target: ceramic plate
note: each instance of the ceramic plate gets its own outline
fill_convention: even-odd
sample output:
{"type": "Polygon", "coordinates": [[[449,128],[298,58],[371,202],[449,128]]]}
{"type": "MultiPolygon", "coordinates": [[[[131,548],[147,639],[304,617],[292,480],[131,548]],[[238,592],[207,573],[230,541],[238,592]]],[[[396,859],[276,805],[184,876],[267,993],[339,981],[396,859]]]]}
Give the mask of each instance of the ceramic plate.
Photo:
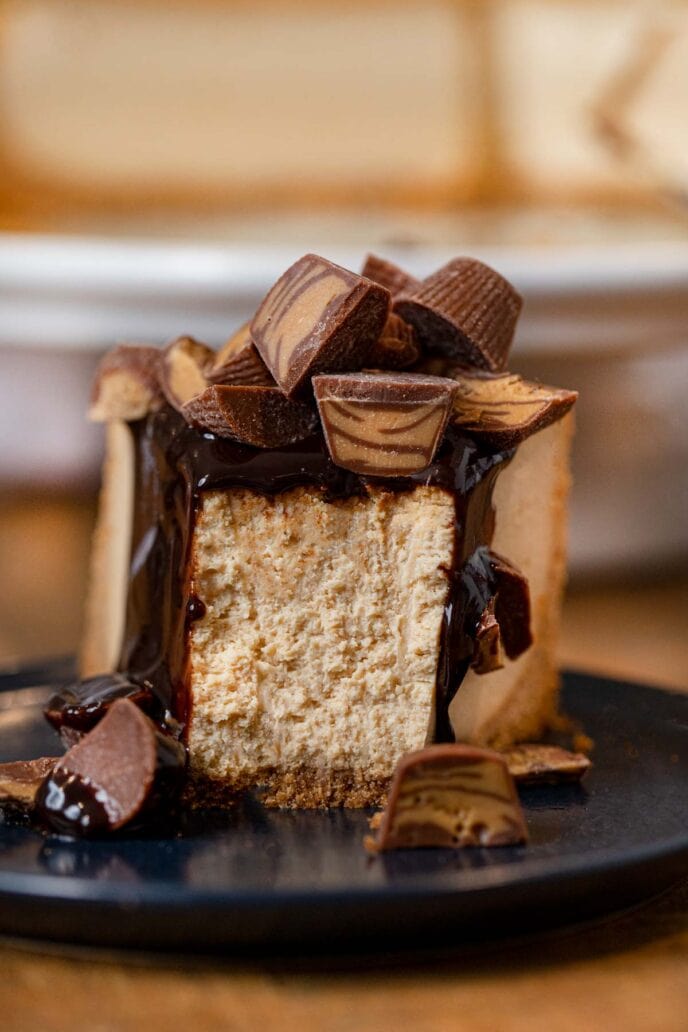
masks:
{"type": "MultiPolygon", "coordinates": [[[[569,672],[564,679],[564,706],[595,740],[594,766],[582,786],[529,788],[522,792],[532,842],[525,848],[407,851],[371,858],[361,847],[368,821],[365,811],[269,812],[249,801],[240,812],[190,814],[173,831],[124,835],[109,840],[72,842],[8,823],[0,824],[0,933],[100,946],[196,952],[224,950],[259,951],[294,949],[309,951],[453,944],[528,932],[605,913],[651,897],[688,873],[688,696],[569,672]]],[[[0,676],[0,761],[57,753],[57,740],[42,720],[41,703],[68,672],[67,664],[26,671],[12,671],[0,676]]]]}

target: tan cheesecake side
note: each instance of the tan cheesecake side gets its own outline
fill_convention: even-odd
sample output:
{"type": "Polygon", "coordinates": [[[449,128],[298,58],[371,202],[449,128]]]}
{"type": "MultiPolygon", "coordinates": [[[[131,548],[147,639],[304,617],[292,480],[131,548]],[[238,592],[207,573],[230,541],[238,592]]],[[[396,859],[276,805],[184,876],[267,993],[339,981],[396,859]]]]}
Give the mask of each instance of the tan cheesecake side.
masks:
{"type": "Polygon", "coordinates": [[[89,586],[85,610],[83,635],[80,653],[80,677],[86,678],[116,670],[124,634],[133,520],[134,490],[134,441],[128,424],[118,419],[106,423],[106,452],[103,467],[97,521],[92,543],[89,577],[89,586]]]}
{"type": "Polygon", "coordinates": [[[514,661],[507,660],[503,668],[482,676],[470,669],[450,707],[450,717],[458,741],[501,748],[514,742],[537,739],[547,727],[557,710],[558,676],[556,656],[563,590],[566,576],[567,504],[570,485],[570,453],[574,427],[574,415],[569,413],[563,419],[540,431],[521,443],[512,462],[499,476],[494,493],[496,520],[493,550],[509,558],[526,575],[530,590],[533,645],[514,661]]]}

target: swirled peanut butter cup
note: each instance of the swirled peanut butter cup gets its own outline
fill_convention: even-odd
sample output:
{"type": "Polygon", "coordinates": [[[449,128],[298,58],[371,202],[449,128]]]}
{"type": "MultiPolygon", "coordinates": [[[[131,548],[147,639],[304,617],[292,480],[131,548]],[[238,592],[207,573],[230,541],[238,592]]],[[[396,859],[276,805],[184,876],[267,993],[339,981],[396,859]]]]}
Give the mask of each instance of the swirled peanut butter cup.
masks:
{"type": "Polygon", "coordinates": [[[390,294],[383,287],[310,253],[290,267],[270,290],[253,319],[250,329],[252,338],[262,358],[278,385],[290,396],[307,391],[309,378],[319,373],[359,369],[366,364],[368,353],[381,334],[389,312],[390,294]]]}
{"type": "Polygon", "coordinates": [[[223,346],[216,355],[208,373],[208,380],[212,383],[228,385],[254,385],[273,386],[274,381],[259,355],[251,338],[250,323],[245,323],[223,346]]]}
{"type": "Polygon", "coordinates": [[[183,408],[182,413],[189,423],[212,433],[261,448],[274,448],[290,444],[305,438],[316,426],[317,418],[313,409],[308,405],[287,397],[277,386],[244,385],[211,385],[194,398],[183,408]]]}
{"type": "Polygon", "coordinates": [[[143,418],[150,412],[160,408],[163,398],[159,380],[159,369],[160,353],[158,349],[145,345],[129,345],[123,344],[116,347],[105,356],[98,367],[92,390],[89,417],[92,421],[103,422],[114,420],[134,421],[143,418]]]}
{"type": "Polygon", "coordinates": [[[366,258],[360,274],[365,277],[388,289],[393,297],[403,293],[412,293],[419,287],[420,281],[409,274],[392,262],[369,253],[366,258]]]}
{"type": "Polygon", "coordinates": [[[577,401],[577,392],[553,387],[526,380],[514,373],[491,374],[457,367],[445,373],[457,381],[459,387],[451,419],[452,423],[493,446],[507,448],[516,446],[528,437],[563,417],[577,401]]]}
{"type": "Polygon", "coordinates": [[[433,745],[401,757],[397,766],[376,839],[368,838],[365,844],[373,852],[407,848],[430,847],[500,846],[525,843],[529,835],[513,781],[504,758],[491,751],[458,744],[433,745]]]}
{"type": "Polygon", "coordinates": [[[505,370],[517,320],[522,306],[522,298],[510,283],[489,266],[471,258],[456,258],[420,283],[416,290],[400,295],[395,301],[393,310],[414,327],[420,344],[429,351],[461,359],[467,365],[494,371],[505,370]]]}
{"type": "Polygon", "coordinates": [[[431,463],[446,426],[453,399],[455,386],[451,380],[407,373],[352,373],[314,377],[313,386],[328,448],[335,464],[357,473],[380,476],[403,476],[422,470],[431,463]]]}

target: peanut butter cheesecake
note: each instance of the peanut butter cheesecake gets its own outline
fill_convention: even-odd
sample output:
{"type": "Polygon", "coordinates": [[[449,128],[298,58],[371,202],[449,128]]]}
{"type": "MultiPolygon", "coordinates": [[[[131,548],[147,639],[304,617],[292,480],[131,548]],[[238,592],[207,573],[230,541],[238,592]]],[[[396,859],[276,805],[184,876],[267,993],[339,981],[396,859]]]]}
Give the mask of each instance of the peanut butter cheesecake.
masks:
{"type": "Polygon", "coordinates": [[[229,800],[247,789],[259,791],[266,805],[297,807],[380,805],[401,755],[437,742],[501,748],[542,735],[557,710],[555,648],[565,564],[566,503],[575,393],[526,381],[506,368],[521,298],[493,269],[469,258],[457,258],[421,282],[383,259],[370,256],[359,275],[311,254],[289,268],[268,293],[251,322],[238,330],[218,353],[187,336],[159,351],[146,345],[120,346],[104,359],[96,379],[90,416],[107,424],[107,448],[82,657],[82,682],[52,699],[46,715],[72,745],[123,697],[187,747],[187,793],[199,802],[229,800]]]}

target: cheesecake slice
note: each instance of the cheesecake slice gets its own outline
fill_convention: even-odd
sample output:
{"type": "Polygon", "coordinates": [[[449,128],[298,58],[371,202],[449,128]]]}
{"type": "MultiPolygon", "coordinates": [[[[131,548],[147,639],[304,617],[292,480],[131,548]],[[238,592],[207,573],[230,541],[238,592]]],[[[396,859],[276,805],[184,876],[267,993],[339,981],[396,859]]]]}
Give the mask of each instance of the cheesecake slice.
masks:
{"type": "MultiPolygon", "coordinates": [[[[163,384],[143,417],[111,404],[107,410],[107,447],[82,654],[82,678],[119,671],[158,699],[158,720],[184,739],[188,754],[189,794],[200,802],[229,800],[245,790],[259,789],[265,804],[294,807],[378,805],[384,800],[399,756],[441,740],[499,747],[541,735],[557,707],[556,640],[565,567],[566,504],[575,394],[526,383],[505,371],[504,328],[493,311],[496,339],[480,339],[480,298],[451,301],[452,277],[435,274],[430,288],[405,286],[406,332],[412,333],[416,311],[422,316],[418,363],[408,371],[359,371],[385,334],[381,305],[387,289],[307,255],[308,261],[277,283],[259,313],[254,362],[265,362],[263,385],[217,384],[202,366],[194,372],[195,395],[177,402],[163,384]],[[432,304],[452,350],[432,352],[432,304]],[[297,308],[315,298],[325,315],[306,319],[297,308]],[[472,334],[464,365],[460,350],[464,332],[472,334]]],[[[499,280],[489,278],[490,304],[499,308],[499,280]]],[[[510,286],[504,302],[511,327],[516,295],[510,286]]],[[[465,263],[458,281],[465,292],[465,263]]]]}

